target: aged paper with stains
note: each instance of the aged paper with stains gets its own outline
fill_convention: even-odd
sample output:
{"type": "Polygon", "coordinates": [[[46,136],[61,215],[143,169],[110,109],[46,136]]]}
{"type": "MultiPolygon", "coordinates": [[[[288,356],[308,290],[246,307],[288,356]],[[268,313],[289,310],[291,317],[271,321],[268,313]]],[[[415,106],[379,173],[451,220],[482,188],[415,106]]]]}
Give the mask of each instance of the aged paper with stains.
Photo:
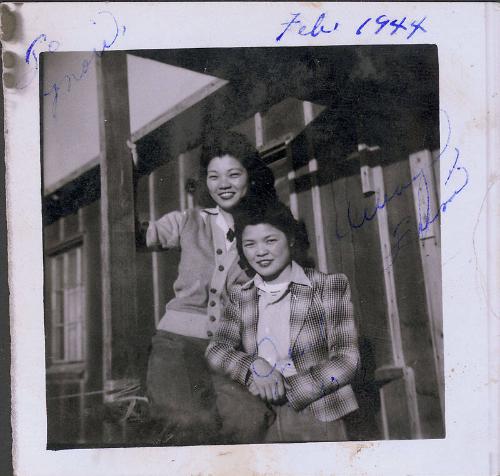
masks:
{"type": "MultiPolygon", "coordinates": [[[[12,413],[14,469],[17,476],[94,475],[314,475],[498,475],[498,357],[500,260],[498,249],[500,215],[499,168],[499,115],[500,53],[498,43],[500,8],[492,3],[333,3],[311,2],[277,3],[199,3],[68,3],[4,4],[3,34],[4,74],[7,209],[11,332],[12,336],[12,413]],[[48,97],[53,101],[54,113],[69,108],[80,112],[82,133],[89,128],[89,104],[80,87],[100,52],[117,51],[253,47],[287,48],[376,45],[436,45],[439,65],[439,140],[441,153],[439,199],[441,245],[443,366],[446,437],[322,443],[172,447],[139,447],[47,449],[47,388],[45,366],[43,221],[41,211],[42,187],[40,105],[48,97]],[[49,89],[39,88],[42,52],[80,52],[75,68],[62,72],[49,89]]],[[[68,159],[52,170],[53,190],[71,172],[71,160],[91,143],[64,149],[68,159]]],[[[422,233],[434,223],[428,212],[419,229],[422,233]]],[[[216,81],[199,86],[213,92],[223,85],[216,81]]],[[[87,171],[98,164],[99,143],[91,162],[86,163],[87,171]]],[[[403,121],[408,97],[399,95],[403,121]]],[[[138,137],[148,132],[137,120],[138,137]]],[[[186,110],[193,105],[187,97],[181,106],[186,110]]],[[[161,88],[143,93],[161,95],[161,88]]],[[[387,65],[388,80],[395,71],[387,65]]],[[[370,75],[370,64],[362,74],[370,75]]],[[[60,123],[54,127],[70,127],[60,123]]]]}

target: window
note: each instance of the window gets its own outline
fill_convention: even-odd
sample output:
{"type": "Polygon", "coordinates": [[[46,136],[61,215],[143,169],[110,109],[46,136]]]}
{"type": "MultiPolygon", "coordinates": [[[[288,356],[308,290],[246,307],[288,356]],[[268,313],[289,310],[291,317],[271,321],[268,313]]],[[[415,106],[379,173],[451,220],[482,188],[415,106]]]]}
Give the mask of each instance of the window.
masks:
{"type": "Polygon", "coordinates": [[[85,304],[84,297],[84,288],[82,268],[82,245],[58,254],[49,258],[50,264],[51,304],[51,350],[53,363],[62,363],[79,362],[84,359],[84,308],[85,304]]]}

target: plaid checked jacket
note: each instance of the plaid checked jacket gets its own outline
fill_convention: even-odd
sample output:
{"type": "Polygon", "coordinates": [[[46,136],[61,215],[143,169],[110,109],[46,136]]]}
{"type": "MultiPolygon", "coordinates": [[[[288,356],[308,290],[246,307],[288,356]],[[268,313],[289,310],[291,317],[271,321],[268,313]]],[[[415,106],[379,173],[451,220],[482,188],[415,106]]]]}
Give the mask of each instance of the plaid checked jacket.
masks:
{"type": "MultiPolygon", "coordinates": [[[[315,417],[322,421],[333,421],[359,408],[350,384],[358,367],[359,359],[356,330],[353,317],[349,283],[344,274],[325,274],[309,268],[303,268],[312,286],[291,283],[290,336],[290,355],[298,373],[285,379],[291,388],[287,392],[288,401],[297,412],[309,407],[315,417]]],[[[253,377],[250,369],[257,356],[258,293],[252,279],[248,284],[234,286],[230,294],[230,299],[219,327],[207,348],[206,356],[211,367],[215,370],[222,371],[240,384],[248,385],[253,377]]]]}

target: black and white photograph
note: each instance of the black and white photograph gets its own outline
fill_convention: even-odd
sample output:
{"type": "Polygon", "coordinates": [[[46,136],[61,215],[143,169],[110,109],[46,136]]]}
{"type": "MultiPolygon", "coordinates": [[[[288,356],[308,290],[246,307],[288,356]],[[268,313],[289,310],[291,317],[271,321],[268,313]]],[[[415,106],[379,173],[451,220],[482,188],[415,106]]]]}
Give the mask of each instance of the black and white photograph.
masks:
{"type": "Polygon", "coordinates": [[[8,314],[0,348],[0,363],[10,382],[5,434],[10,432],[13,476],[327,476],[429,476],[488,476],[499,473],[499,411],[499,166],[499,8],[494,3],[426,2],[26,2],[0,5],[4,117],[8,314]]]}
{"type": "Polygon", "coordinates": [[[44,281],[48,449],[124,446],[168,446],[442,438],[445,434],[440,246],[439,122],[447,119],[439,110],[438,50],[432,45],[241,48],[42,53],[40,86],[43,200],[44,281]]]}

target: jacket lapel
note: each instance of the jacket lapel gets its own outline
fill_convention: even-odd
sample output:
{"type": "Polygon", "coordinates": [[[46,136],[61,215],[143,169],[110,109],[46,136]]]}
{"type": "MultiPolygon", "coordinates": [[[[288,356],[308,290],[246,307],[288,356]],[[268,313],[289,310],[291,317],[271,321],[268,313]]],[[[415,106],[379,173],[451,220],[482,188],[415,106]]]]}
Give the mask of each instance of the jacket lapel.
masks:
{"type": "Polygon", "coordinates": [[[290,349],[293,349],[295,342],[307,316],[312,302],[313,290],[311,286],[309,286],[292,283],[291,288],[290,323],[290,349]]]}
{"type": "Polygon", "coordinates": [[[244,346],[249,354],[257,354],[258,349],[257,342],[258,307],[258,297],[257,288],[252,284],[251,286],[243,291],[242,308],[242,317],[246,338],[244,342],[244,346]]]}

